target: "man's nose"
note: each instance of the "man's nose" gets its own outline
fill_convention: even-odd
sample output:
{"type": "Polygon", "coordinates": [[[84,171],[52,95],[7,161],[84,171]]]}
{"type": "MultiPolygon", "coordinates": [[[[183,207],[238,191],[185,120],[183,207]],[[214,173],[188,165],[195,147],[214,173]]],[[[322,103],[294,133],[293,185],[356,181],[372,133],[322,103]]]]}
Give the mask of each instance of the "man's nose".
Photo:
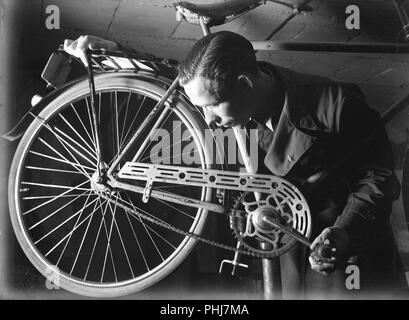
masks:
{"type": "Polygon", "coordinates": [[[215,125],[216,125],[220,124],[221,120],[222,119],[213,112],[209,110],[204,109],[204,114],[206,123],[210,126],[215,125]]]}

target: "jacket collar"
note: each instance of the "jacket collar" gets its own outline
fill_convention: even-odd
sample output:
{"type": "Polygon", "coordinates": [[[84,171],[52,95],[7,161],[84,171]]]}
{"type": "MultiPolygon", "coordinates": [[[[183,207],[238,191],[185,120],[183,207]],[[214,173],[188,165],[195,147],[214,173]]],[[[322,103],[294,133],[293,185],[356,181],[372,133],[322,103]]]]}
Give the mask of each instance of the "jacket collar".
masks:
{"type": "Polygon", "coordinates": [[[277,125],[274,131],[273,139],[265,157],[264,162],[267,168],[274,174],[278,176],[286,176],[289,172],[302,156],[312,145],[317,138],[309,134],[304,129],[317,129],[316,125],[309,115],[306,106],[309,102],[304,95],[306,87],[322,84],[328,84],[328,79],[315,76],[300,74],[285,68],[274,66],[268,63],[260,62],[261,67],[266,66],[271,70],[283,81],[286,92],[286,99],[277,125]]]}

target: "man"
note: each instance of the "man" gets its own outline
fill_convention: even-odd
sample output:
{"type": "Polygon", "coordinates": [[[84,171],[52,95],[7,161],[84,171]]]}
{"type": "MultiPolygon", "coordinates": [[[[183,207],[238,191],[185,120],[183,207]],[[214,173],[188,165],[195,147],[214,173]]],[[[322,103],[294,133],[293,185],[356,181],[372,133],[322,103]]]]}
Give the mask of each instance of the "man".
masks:
{"type": "MultiPolygon", "coordinates": [[[[323,243],[329,243],[333,249],[330,262],[317,255],[309,255],[304,246],[298,245],[280,258],[283,293],[286,298],[316,297],[316,292],[325,292],[327,298],[334,291],[337,296],[348,292],[346,285],[346,267],[351,257],[355,257],[354,264],[359,267],[358,284],[351,285],[367,291],[382,290],[394,280],[394,250],[392,234],[389,223],[392,202],[400,189],[394,175],[392,152],[386,133],[376,112],[368,107],[363,94],[356,85],[338,83],[322,77],[302,74],[264,62],[257,62],[251,43],[243,37],[231,32],[223,31],[206,36],[198,41],[181,64],[179,69],[180,83],[192,102],[203,110],[207,123],[225,127],[244,125],[258,128],[260,151],[264,156],[265,169],[278,176],[298,182],[308,191],[307,197],[312,214],[313,224],[312,236],[314,240],[310,250],[323,243]],[[312,272],[306,268],[307,257],[311,266],[312,272]]],[[[66,51],[79,57],[85,62],[84,50],[88,48],[104,48],[115,50],[119,48],[116,43],[87,35],[73,42],[68,40],[64,43],[66,51]]]]}

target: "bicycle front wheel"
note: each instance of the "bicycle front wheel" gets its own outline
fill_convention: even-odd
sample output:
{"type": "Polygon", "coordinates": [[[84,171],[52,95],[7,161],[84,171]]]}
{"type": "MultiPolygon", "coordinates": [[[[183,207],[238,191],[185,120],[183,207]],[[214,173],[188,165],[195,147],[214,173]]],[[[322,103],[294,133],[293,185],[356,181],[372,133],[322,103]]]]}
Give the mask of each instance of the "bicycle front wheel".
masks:
{"type": "MultiPolygon", "coordinates": [[[[28,258],[41,273],[66,290],[79,294],[96,297],[114,297],[136,292],[152,285],[172,272],[187,256],[195,244],[195,240],[185,235],[176,233],[166,226],[200,234],[204,227],[207,211],[151,198],[147,204],[140,201],[143,195],[121,190],[111,193],[109,201],[96,191],[91,182],[92,175],[96,172],[96,136],[92,123],[88,83],[85,79],[64,91],[43,110],[26,131],[17,149],[11,168],[9,182],[9,201],[11,218],[17,239],[28,258]]],[[[112,74],[102,74],[95,77],[97,115],[102,129],[102,147],[106,164],[112,163],[164,93],[167,87],[163,82],[138,78],[134,75],[112,74]]],[[[188,165],[205,168],[210,153],[205,149],[203,123],[198,112],[185,101],[178,99],[167,104],[154,120],[155,126],[143,130],[126,160],[132,160],[132,154],[138,154],[137,162],[188,165]]],[[[211,190],[207,188],[166,184],[155,184],[154,188],[204,201],[211,201],[211,190]]]]}

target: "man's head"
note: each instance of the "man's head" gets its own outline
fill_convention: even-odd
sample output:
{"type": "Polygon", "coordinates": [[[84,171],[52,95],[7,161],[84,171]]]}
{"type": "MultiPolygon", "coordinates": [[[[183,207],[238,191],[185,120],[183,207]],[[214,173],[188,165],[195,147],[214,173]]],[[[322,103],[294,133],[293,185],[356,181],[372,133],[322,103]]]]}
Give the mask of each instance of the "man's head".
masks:
{"type": "Polygon", "coordinates": [[[180,83],[185,89],[186,93],[194,104],[203,108],[207,123],[214,122],[219,125],[228,127],[246,123],[253,112],[251,105],[254,99],[254,80],[261,76],[252,44],[242,36],[231,32],[223,31],[205,36],[196,43],[180,66],[179,71],[180,83]]]}

